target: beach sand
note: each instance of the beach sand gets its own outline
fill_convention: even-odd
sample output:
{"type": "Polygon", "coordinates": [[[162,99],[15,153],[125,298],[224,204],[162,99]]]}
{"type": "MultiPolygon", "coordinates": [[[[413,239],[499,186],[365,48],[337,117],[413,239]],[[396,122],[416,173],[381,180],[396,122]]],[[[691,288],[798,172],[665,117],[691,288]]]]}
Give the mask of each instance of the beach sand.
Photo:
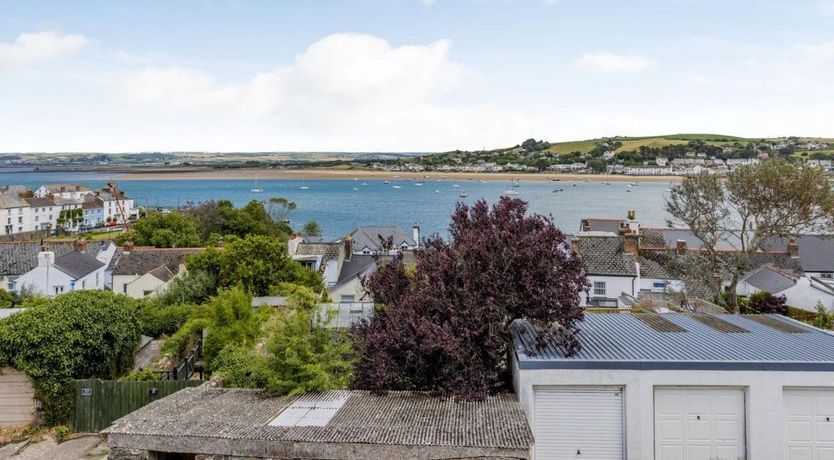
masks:
{"type": "Polygon", "coordinates": [[[509,181],[516,179],[523,181],[549,181],[555,179],[563,181],[608,181],[612,182],[679,183],[683,178],[676,176],[638,176],[553,173],[506,173],[422,172],[418,173],[359,170],[303,169],[272,169],[182,170],[170,169],[163,171],[153,171],[145,170],[134,172],[121,172],[114,179],[122,181],[137,180],[265,180],[298,179],[323,180],[378,179],[394,180],[441,179],[467,180],[472,179],[488,181],[509,181]]]}

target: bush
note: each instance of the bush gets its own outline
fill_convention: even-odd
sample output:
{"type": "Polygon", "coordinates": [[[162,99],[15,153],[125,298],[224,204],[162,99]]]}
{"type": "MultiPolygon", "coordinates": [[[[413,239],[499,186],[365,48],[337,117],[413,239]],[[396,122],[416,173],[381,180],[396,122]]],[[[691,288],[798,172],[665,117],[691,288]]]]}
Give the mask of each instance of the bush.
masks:
{"type": "Polygon", "coordinates": [[[178,358],[183,355],[189,344],[197,340],[199,336],[208,324],[207,320],[203,318],[194,318],[184,323],[182,327],[169,337],[164,340],[160,349],[161,355],[178,358]]]}
{"type": "Polygon", "coordinates": [[[204,343],[203,352],[209,370],[213,370],[213,361],[220,351],[228,345],[251,346],[258,335],[260,328],[258,318],[251,305],[251,297],[240,288],[235,288],[230,290],[221,292],[206,305],[207,326],[208,330],[204,343]]]}
{"type": "Polygon", "coordinates": [[[775,296],[770,293],[765,291],[761,291],[754,294],[749,297],[748,309],[753,313],[762,314],[776,314],[785,315],[787,314],[786,295],[777,295],[775,296]]]}
{"type": "Polygon", "coordinates": [[[44,303],[36,303],[25,310],[0,322],[0,364],[8,364],[25,372],[33,379],[37,393],[42,402],[45,421],[51,425],[65,421],[72,411],[73,379],[90,378],[114,379],[132,369],[135,349],[139,340],[141,326],[137,302],[129,297],[107,291],[84,290],[68,293],[44,303]]]}
{"type": "Polygon", "coordinates": [[[255,353],[252,349],[233,345],[229,345],[222,349],[218,354],[214,362],[215,373],[222,378],[223,387],[242,388],[265,388],[267,380],[264,371],[263,357],[255,353]]]}
{"type": "Polygon", "coordinates": [[[163,306],[178,304],[201,304],[217,293],[217,280],[215,275],[203,270],[188,270],[184,276],[174,278],[160,295],[154,301],[163,306]]]}
{"type": "Polygon", "coordinates": [[[834,324],[834,314],[824,306],[819,301],[816,306],[817,315],[813,323],[817,327],[826,330],[830,330],[834,324]]]}
{"type": "Polygon", "coordinates": [[[140,369],[129,374],[118,380],[123,381],[156,381],[161,380],[161,374],[150,369],[140,369]]]}
{"type": "Polygon", "coordinates": [[[57,442],[61,443],[68,439],[72,434],[72,430],[68,427],[64,425],[60,425],[55,428],[55,437],[57,442]]]}
{"type": "Polygon", "coordinates": [[[155,338],[164,335],[169,335],[174,333],[181,328],[184,323],[200,308],[196,305],[190,304],[176,304],[167,306],[153,301],[146,301],[141,304],[140,311],[140,316],[142,324],[142,334],[155,338]]]}

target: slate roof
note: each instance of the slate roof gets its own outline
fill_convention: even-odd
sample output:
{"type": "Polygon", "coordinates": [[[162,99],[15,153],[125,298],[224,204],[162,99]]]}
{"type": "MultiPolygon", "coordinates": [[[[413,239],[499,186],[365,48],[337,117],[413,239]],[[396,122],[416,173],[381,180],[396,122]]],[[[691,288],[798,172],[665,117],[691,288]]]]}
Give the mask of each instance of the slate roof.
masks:
{"type": "Polygon", "coordinates": [[[578,237],[579,254],[587,274],[595,275],[636,276],[637,272],[636,266],[632,257],[623,250],[623,237],[602,236],[578,237]]]}
{"type": "Polygon", "coordinates": [[[339,287],[351,281],[364,273],[374,271],[376,266],[374,256],[368,255],[352,255],[350,259],[351,260],[345,259],[342,265],[337,282],[333,285],[333,289],[339,287]]]}
{"type": "Polygon", "coordinates": [[[47,207],[56,206],[55,202],[48,198],[24,198],[24,201],[30,205],[28,206],[35,207],[47,207]]]}
{"type": "Polygon", "coordinates": [[[188,255],[204,252],[205,248],[135,248],[129,252],[126,252],[122,249],[118,249],[111,261],[108,269],[111,270],[113,275],[142,275],[148,273],[161,267],[166,267],[175,274],[177,273],[180,265],[184,263],[185,259],[188,255]]]}
{"type": "MultiPolygon", "coordinates": [[[[459,402],[413,392],[391,392],[381,396],[362,391],[332,391],[295,397],[271,397],[259,390],[212,388],[204,386],[185,389],[150,404],[118,420],[103,432],[111,438],[118,437],[122,442],[129,443],[130,436],[136,436],[136,442],[166,438],[176,442],[188,442],[186,438],[198,438],[202,445],[221,439],[224,448],[245,450],[261,441],[269,441],[271,452],[261,452],[261,456],[282,456],[277,453],[296,443],[349,443],[367,445],[404,446],[415,448],[432,446],[502,448],[528,450],[534,441],[520,405],[511,394],[494,395],[477,402],[459,402]],[[326,407],[328,401],[337,399],[345,402],[323,426],[270,426],[270,422],[301,397],[326,407]]],[[[244,452],[226,451],[226,455],[239,455],[244,452]]]]}
{"type": "Polygon", "coordinates": [[[0,195],[0,208],[10,208],[25,207],[29,205],[21,198],[17,196],[13,195],[0,195]]]}
{"type": "Polygon", "coordinates": [[[350,235],[352,239],[352,245],[355,250],[361,250],[366,247],[373,251],[379,251],[383,250],[379,237],[386,239],[390,237],[393,238],[393,243],[394,247],[399,247],[404,244],[415,247],[416,243],[410,235],[397,226],[368,226],[366,227],[359,227],[353,231],[350,235]]]}
{"type": "Polygon", "coordinates": [[[31,190],[29,188],[23,185],[5,185],[0,188],[0,194],[6,195],[7,194],[16,196],[22,193],[27,193],[31,190]]]}
{"type": "Polygon", "coordinates": [[[56,268],[73,278],[78,279],[92,272],[105,265],[105,264],[97,259],[94,253],[86,252],[82,253],[76,250],[56,258],[54,264],[56,268]]]}
{"type": "Polygon", "coordinates": [[[578,339],[583,349],[571,356],[567,356],[564,348],[549,338],[544,338],[544,348],[535,347],[537,333],[526,320],[517,320],[511,327],[515,350],[521,369],[567,368],[576,369],[611,369],[770,370],[834,371],[834,335],[779,315],[728,315],[686,314],[680,313],[658,314],[602,314],[586,313],[583,321],[579,323],[578,339]],[[704,323],[712,318],[740,328],[745,332],[723,332],[704,323]],[[680,332],[661,332],[648,325],[652,321],[658,321],[681,330],[680,332]],[[796,332],[788,332],[766,324],[789,328],[796,332]]]}
{"type": "MultiPolygon", "coordinates": [[[[18,242],[0,243],[0,276],[14,276],[21,275],[29,271],[37,266],[37,256],[41,249],[41,242],[31,241],[29,242],[18,242]]],[[[50,249],[54,252],[56,259],[75,250],[73,242],[54,242],[49,244],[50,249]]],[[[98,254],[104,248],[114,243],[108,240],[88,241],[88,254],[98,254]]]]}
{"type": "Polygon", "coordinates": [[[87,192],[91,190],[87,187],[79,184],[74,184],[57,183],[53,184],[44,184],[43,186],[48,192],[52,193],[71,192],[80,191],[87,192]]]}
{"type": "MultiPolygon", "coordinates": [[[[834,272],[834,235],[830,236],[818,235],[803,235],[796,238],[797,245],[799,250],[799,258],[798,262],[804,272],[834,272]]],[[[773,238],[764,244],[769,251],[776,251],[787,252],[788,238],[773,238]]]]}
{"type": "Polygon", "coordinates": [[[762,291],[766,291],[775,294],[794,286],[796,283],[793,277],[774,268],[767,266],[763,266],[753,271],[742,280],[762,291]]]}

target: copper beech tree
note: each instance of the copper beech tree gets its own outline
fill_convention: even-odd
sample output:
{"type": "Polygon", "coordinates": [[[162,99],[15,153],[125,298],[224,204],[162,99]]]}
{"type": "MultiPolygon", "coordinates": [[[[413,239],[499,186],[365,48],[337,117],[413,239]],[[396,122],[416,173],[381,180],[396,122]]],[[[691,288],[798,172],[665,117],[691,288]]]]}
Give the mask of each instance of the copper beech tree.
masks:
{"type": "Polygon", "coordinates": [[[435,235],[427,239],[421,250],[415,252],[416,265],[407,267],[401,255],[388,262],[381,262],[378,270],[363,280],[364,287],[377,303],[374,318],[354,327],[352,334],[360,354],[355,370],[354,387],[377,391],[396,390],[423,390],[452,395],[465,399],[478,399],[506,387],[510,346],[510,322],[525,317],[543,332],[560,340],[571,354],[580,348],[576,335],[583,313],[578,302],[588,283],[582,272],[581,264],[563,234],[550,219],[540,215],[528,215],[525,201],[504,197],[491,208],[483,199],[470,207],[459,202],[449,228],[450,242],[435,235]]]}

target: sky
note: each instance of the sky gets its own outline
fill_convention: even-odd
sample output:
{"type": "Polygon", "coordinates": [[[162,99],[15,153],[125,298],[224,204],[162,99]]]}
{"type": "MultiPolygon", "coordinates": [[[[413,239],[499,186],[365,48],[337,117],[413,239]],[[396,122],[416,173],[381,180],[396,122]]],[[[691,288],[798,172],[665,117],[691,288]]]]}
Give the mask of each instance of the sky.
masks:
{"type": "Polygon", "coordinates": [[[512,146],[530,137],[556,142],[619,135],[639,136],[678,133],[716,133],[751,137],[802,136],[834,137],[834,0],[329,0],[245,1],[241,0],[161,1],[0,1],[0,152],[295,151],[423,152],[512,146]]]}

